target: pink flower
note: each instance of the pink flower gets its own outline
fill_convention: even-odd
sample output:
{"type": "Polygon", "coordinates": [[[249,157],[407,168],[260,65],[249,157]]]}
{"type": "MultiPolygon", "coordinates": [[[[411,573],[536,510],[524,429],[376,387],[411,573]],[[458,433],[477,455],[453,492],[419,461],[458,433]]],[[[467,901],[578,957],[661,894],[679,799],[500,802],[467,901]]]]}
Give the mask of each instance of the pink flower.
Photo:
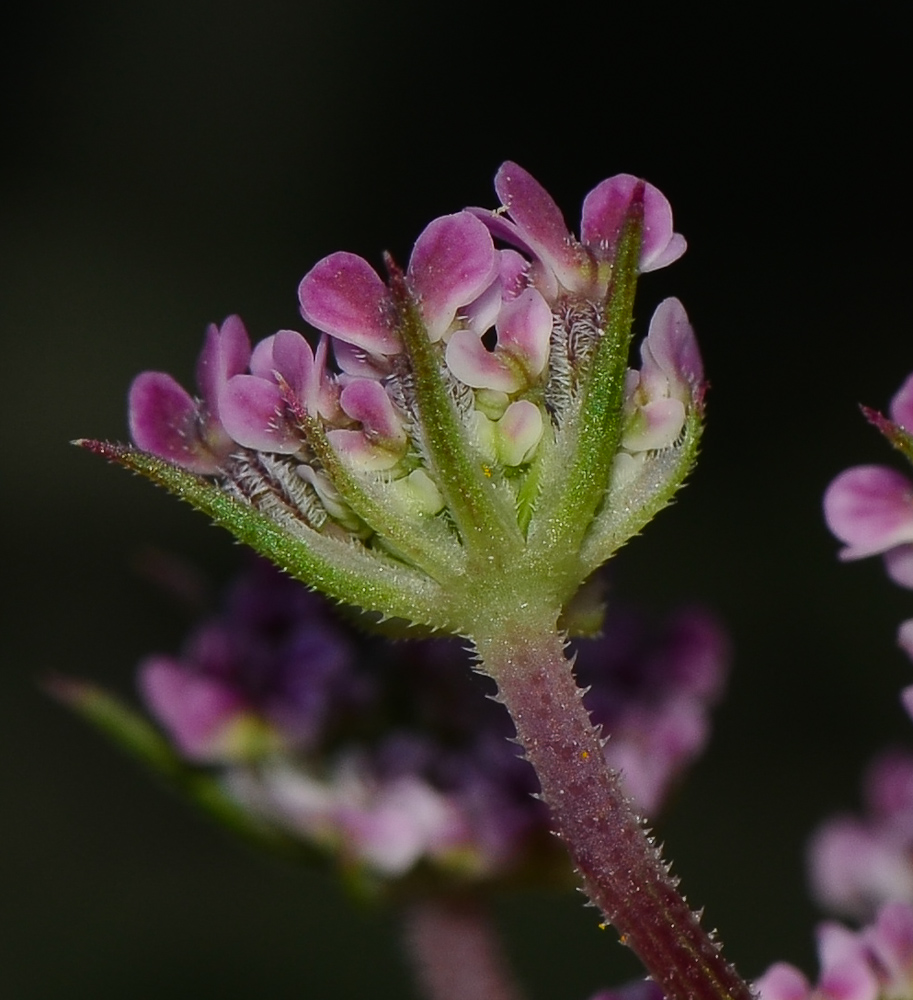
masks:
{"type": "Polygon", "coordinates": [[[589,295],[604,294],[611,262],[632,204],[639,199],[643,209],[643,222],[640,270],[644,272],[664,267],[680,257],[687,247],[684,238],[673,231],[671,209],[667,200],[657,188],[630,175],[621,174],[603,181],[584,199],[580,241],[569,230],[557,205],[541,184],[519,165],[508,161],[501,166],[495,178],[495,188],[508,215],[472,209],[488,226],[494,236],[532,255],[535,261],[532,278],[547,298],[554,298],[559,286],[571,292],[589,295]]]}
{"type": "Polygon", "coordinates": [[[204,346],[197,365],[197,382],[202,398],[194,399],[168,373],[144,372],[134,380],[129,393],[129,416],[131,435],[137,446],[186,469],[204,475],[215,474],[235,448],[235,443],[225,429],[221,418],[226,385],[233,376],[246,370],[251,354],[249,339],[242,322],[237,316],[229,316],[220,328],[213,324],[208,328],[204,346]]]}

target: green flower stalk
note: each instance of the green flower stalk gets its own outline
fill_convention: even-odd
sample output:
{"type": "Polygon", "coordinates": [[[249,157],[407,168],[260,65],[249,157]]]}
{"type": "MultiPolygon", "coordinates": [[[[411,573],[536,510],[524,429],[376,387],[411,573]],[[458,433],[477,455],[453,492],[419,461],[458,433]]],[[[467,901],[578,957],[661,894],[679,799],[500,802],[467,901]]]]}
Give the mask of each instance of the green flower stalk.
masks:
{"type": "Polygon", "coordinates": [[[405,271],[388,258],[386,281],[362,257],[338,252],[316,264],[298,288],[303,318],[322,334],[316,350],[299,334],[285,329],[252,348],[237,317],[210,328],[197,370],[198,398],[163,373],[144,372],[131,388],[130,415],[134,447],[94,442],[83,445],[164,485],[304,583],[391,626],[459,635],[473,645],[480,670],[494,679],[585,891],[642,961],[669,1000],[751,996],[685,902],[603,755],[603,742],[584,709],[565,648],[567,634],[586,616],[574,600],[589,577],[672,499],[694,462],[700,434],[705,384],[699,351],[684,309],[675,298],[660,303],[642,345],[640,369],[628,368],[637,276],[672,262],[686,249],[663,194],[644,181],[622,174],[600,183],[585,199],[580,238],[572,236],[552,198],[525,170],[509,162],[496,175],[499,210],[470,209],[434,220],[418,238],[405,271]]]}

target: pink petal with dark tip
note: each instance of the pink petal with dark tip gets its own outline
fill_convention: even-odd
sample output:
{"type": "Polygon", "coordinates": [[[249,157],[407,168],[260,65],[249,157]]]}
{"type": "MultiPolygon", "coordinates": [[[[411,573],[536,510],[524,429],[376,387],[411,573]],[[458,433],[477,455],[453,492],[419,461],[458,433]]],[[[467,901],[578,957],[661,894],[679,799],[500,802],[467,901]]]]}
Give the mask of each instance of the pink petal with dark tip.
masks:
{"type": "Polygon", "coordinates": [[[302,444],[300,434],[289,422],[286,408],[279,385],[274,381],[251,375],[238,375],[230,379],[223,393],[222,421],[228,434],[241,446],[255,450],[283,454],[293,454],[299,450],[302,444]]]}
{"type": "Polygon", "coordinates": [[[495,189],[503,204],[508,210],[521,238],[555,273],[560,283],[570,290],[575,290],[588,284],[593,264],[586,251],[572,238],[559,207],[538,181],[518,164],[508,161],[499,168],[495,178],[495,189]]]}
{"type": "Polygon", "coordinates": [[[910,375],[892,399],[890,405],[890,413],[893,421],[908,433],[913,435],[913,375],[910,375]]]}
{"type": "Polygon", "coordinates": [[[530,376],[536,377],[544,370],[548,362],[552,324],[552,314],[549,305],[536,289],[528,288],[515,299],[504,303],[497,323],[498,349],[503,350],[517,359],[530,376]]]}
{"type": "Polygon", "coordinates": [[[833,534],[848,546],[840,552],[841,559],[854,559],[885,552],[898,545],[913,542],[913,487],[905,476],[888,467],[869,465],[851,468],[839,475],[829,486],[824,497],[824,512],[826,521],[833,534]]]}
{"type": "MultiPolygon", "coordinates": [[[[630,208],[633,195],[641,181],[631,174],[619,174],[602,182],[585,197],[582,214],[581,237],[583,243],[605,258],[613,254],[630,208]]],[[[640,259],[640,271],[645,272],[657,269],[671,263],[685,252],[686,244],[682,236],[673,232],[672,211],[669,202],[659,190],[649,183],[643,182],[643,232],[640,259]]]]}
{"type": "Polygon", "coordinates": [[[672,394],[686,403],[695,392],[701,391],[704,381],[704,370],[698,344],[684,308],[677,298],[672,297],[664,300],[656,309],[651,320],[647,337],[641,348],[643,363],[641,371],[642,381],[648,388],[648,393],[652,395],[650,387],[654,380],[663,379],[668,382],[672,394]]]}
{"type": "Polygon", "coordinates": [[[401,349],[401,342],[394,329],[390,302],[386,286],[371,266],[362,257],[346,252],[337,252],[321,260],[302,280],[299,286],[299,299],[302,316],[317,329],[377,354],[395,354],[401,349]]]}
{"type": "Polygon", "coordinates": [[[461,212],[436,219],[427,226],[417,240],[411,256],[407,274],[413,294],[417,298],[430,339],[435,342],[440,339],[452,323],[458,308],[471,302],[487,288],[497,276],[498,260],[489,232],[482,222],[469,213],[461,212]]]}
{"type": "Polygon", "coordinates": [[[447,344],[445,356],[447,365],[455,376],[465,384],[475,388],[488,388],[510,393],[521,389],[525,380],[519,371],[496,353],[488,351],[480,338],[470,330],[457,330],[451,336],[447,344]]]}
{"type": "Polygon", "coordinates": [[[361,422],[366,431],[387,441],[405,443],[406,437],[401,418],[380,382],[364,378],[351,380],[340,394],[340,404],[345,413],[354,420],[361,422]]]}
{"type": "Polygon", "coordinates": [[[217,420],[220,414],[220,394],[229,378],[246,371],[251,357],[250,341],[243,323],[237,315],[231,315],[223,323],[221,328],[213,324],[208,327],[203,348],[198,360],[196,374],[197,383],[210,414],[217,420]]]}
{"type": "Polygon", "coordinates": [[[202,420],[199,405],[168,373],[144,372],[134,380],[129,393],[129,420],[131,436],[137,447],[191,471],[203,475],[215,474],[220,467],[220,457],[208,448],[201,435],[202,420]]]}

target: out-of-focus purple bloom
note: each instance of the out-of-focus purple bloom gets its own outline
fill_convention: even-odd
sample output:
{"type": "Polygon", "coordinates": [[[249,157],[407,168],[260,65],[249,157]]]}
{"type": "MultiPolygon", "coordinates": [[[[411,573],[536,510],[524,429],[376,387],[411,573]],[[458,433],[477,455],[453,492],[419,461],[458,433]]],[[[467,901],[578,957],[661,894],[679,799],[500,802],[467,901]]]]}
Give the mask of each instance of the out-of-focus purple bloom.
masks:
{"type": "MultiPolygon", "coordinates": [[[[533,772],[509,738],[514,731],[504,708],[484,695],[493,689],[466,669],[466,652],[453,640],[425,640],[396,645],[341,630],[326,602],[260,562],[233,584],[225,610],[196,629],[179,658],[153,656],[140,667],[140,686],[148,706],[186,758],[222,768],[227,789],[247,808],[289,833],[329,850],[345,865],[364,866],[386,877],[400,877],[422,863],[460,877],[496,877],[519,869],[534,872],[560,863],[544,806],[533,795],[537,787],[533,772]]],[[[656,631],[635,614],[617,611],[607,621],[603,638],[578,643],[578,669],[592,717],[612,733],[605,752],[641,810],[655,815],[671,785],[705,745],[709,709],[721,692],[727,661],[726,642],[718,626],[702,612],[683,612],[656,631]]]]}
{"type": "Polygon", "coordinates": [[[818,903],[830,911],[859,919],[869,919],[881,904],[900,899],[913,905],[913,755],[894,750],[876,759],[869,768],[864,781],[865,812],[863,816],[841,815],[828,820],[815,832],[809,844],[808,863],[811,886],[818,903]]]}
{"type": "Polygon", "coordinates": [[[229,594],[224,613],[202,624],[190,637],[180,658],[151,656],[140,666],[139,683],[148,707],[168,731],[177,747],[190,759],[215,763],[255,758],[281,751],[308,750],[324,738],[329,721],[365,698],[373,683],[355,661],[355,650],[342,629],[327,616],[323,599],[288,581],[267,565],[259,563],[238,580],[229,594]]]}
{"type": "Polygon", "coordinates": [[[786,963],[778,963],[770,967],[754,984],[760,1000],[877,1000],[883,998],[902,1000],[913,997],[913,909],[905,903],[892,903],[881,908],[874,923],[855,932],[833,922],[823,923],[816,929],[820,972],[817,984],[813,986],[801,971],[786,963]]]}

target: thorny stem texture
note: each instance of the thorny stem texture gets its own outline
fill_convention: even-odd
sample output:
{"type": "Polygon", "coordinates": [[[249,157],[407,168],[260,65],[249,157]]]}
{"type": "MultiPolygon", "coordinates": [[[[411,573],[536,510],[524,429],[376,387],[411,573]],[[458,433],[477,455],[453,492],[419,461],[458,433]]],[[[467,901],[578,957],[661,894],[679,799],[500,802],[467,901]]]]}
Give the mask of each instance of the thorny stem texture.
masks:
{"type": "Polygon", "coordinates": [[[720,947],[701,926],[698,915],[691,910],[620,785],[618,776],[606,763],[599,734],[591,722],[573,675],[572,664],[565,655],[563,638],[555,631],[524,639],[507,629],[487,641],[475,640],[486,670],[497,680],[501,698],[513,718],[519,740],[538,775],[543,799],[550,808],[555,832],[563,840],[583,883],[583,890],[619,933],[622,943],[633,949],[668,1000],[753,1000],[751,990],[721,953],[720,947]]]}
{"type": "Polygon", "coordinates": [[[428,1000],[523,1000],[498,946],[496,933],[487,914],[476,900],[465,898],[450,898],[442,896],[413,901],[405,914],[404,929],[405,944],[418,981],[428,1000]]]}

